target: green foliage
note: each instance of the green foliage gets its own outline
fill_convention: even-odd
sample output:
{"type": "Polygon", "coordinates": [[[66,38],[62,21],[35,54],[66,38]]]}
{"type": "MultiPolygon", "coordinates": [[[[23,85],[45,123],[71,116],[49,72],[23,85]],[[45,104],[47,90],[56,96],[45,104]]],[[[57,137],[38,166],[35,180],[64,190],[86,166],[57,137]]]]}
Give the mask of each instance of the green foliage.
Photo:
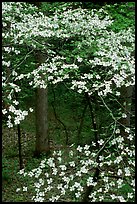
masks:
{"type": "Polygon", "coordinates": [[[135,2],[123,2],[119,3],[115,3],[114,5],[108,5],[107,3],[106,8],[106,9],[109,15],[113,17],[111,18],[114,19],[114,22],[110,28],[111,29],[116,32],[118,32],[122,30],[127,29],[130,27],[134,27],[135,25],[135,2]]]}
{"type": "MultiPolygon", "coordinates": [[[[18,171],[18,161],[14,160],[12,164],[8,162],[10,161],[9,160],[8,158],[4,156],[2,160],[2,177],[3,181],[5,181],[9,183],[11,183],[13,178],[13,175],[17,173],[18,171]]],[[[11,155],[9,151],[9,156],[11,157],[15,157],[11,155]]]]}
{"type": "MultiPolygon", "coordinates": [[[[70,74],[69,79],[65,80],[59,84],[55,84],[52,89],[48,84],[49,92],[49,111],[48,115],[49,121],[49,137],[54,140],[55,149],[58,144],[64,145],[68,136],[68,144],[74,143],[83,145],[96,141],[96,137],[95,132],[99,131],[100,139],[106,140],[108,138],[112,139],[117,136],[115,135],[116,121],[121,113],[117,104],[117,101],[113,101],[112,95],[104,97],[106,102],[104,108],[101,98],[97,97],[96,91],[92,94],[90,99],[95,116],[91,115],[91,111],[88,107],[83,117],[83,110],[87,102],[83,93],[79,94],[70,90],[70,83],[71,79],[77,79],[79,83],[82,76],[86,76],[83,74],[92,74],[92,80],[89,80],[89,87],[99,84],[99,73],[102,81],[109,79],[109,70],[111,67],[104,65],[92,67],[89,61],[94,59],[97,55],[96,52],[99,51],[98,44],[98,40],[102,35],[99,29],[95,30],[97,35],[88,37],[86,35],[82,36],[78,33],[68,37],[58,37],[53,35],[49,40],[40,36],[36,36],[36,44],[32,45],[33,40],[35,41],[31,35],[27,38],[25,32],[20,40],[24,38],[24,43],[25,47],[20,47],[18,50],[18,42],[15,46],[16,50],[21,51],[16,57],[16,53],[9,55],[4,53],[8,60],[12,60],[12,65],[19,74],[28,74],[36,68],[36,55],[35,51],[30,53],[30,48],[44,51],[42,52],[55,51],[58,56],[58,54],[67,58],[63,61],[68,64],[75,63],[80,68],[70,71],[68,67],[62,71],[63,74],[70,74]],[[97,123],[97,130],[94,129],[93,118],[97,123]],[[45,45],[44,49],[42,44],[46,40],[50,45],[45,45]],[[81,125],[82,121],[83,119],[83,124],[81,125]],[[82,128],[80,130],[80,124],[82,128]]],[[[134,26],[134,2],[129,2],[125,4],[119,3],[112,5],[106,4],[104,7],[111,17],[115,20],[113,24],[107,28],[107,31],[111,30],[118,32],[128,28],[134,26]]],[[[88,2],[67,2],[69,3],[61,2],[42,2],[41,8],[39,10],[48,16],[52,16],[58,11],[58,18],[62,18],[61,13],[66,10],[78,8],[87,8],[89,11],[93,8],[99,9],[105,4],[100,2],[96,4],[88,2]]],[[[30,106],[34,106],[35,97],[34,96],[34,90],[30,89],[29,80],[24,79],[20,81],[16,80],[16,83],[22,87],[22,92],[17,95],[21,103],[19,108],[24,108],[30,106]]],[[[27,162],[25,166],[27,170],[31,170],[39,165],[41,158],[45,158],[45,154],[39,159],[31,158],[34,146],[34,134],[30,141],[27,141],[23,147],[25,150],[24,152],[25,158],[29,153],[30,159],[27,158],[27,162]]],[[[15,167],[15,171],[13,171],[14,167],[14,161],[11,166],[7,163],[10,162],[8,156],[4,162],[3,179],[10,182],[14,177],[14,181],[16,181],[17,166],[15,167]]],[[[31,132],[35,133],[34,113],[22,123],[23,130],[30,133],[31,132]]],[[[120,149],[118,153],[117,145],[112,146],[110,141],[109,148],[106,144],[103,154],[109,156],[112,152],[111,162],[115,162],[117,154],[123,150],[120,149]]],[[[33,178],[28,181],[28,177],[21,179],[21,186],[26,182],[32,191],[32,196],[34,192],[33,186],[33,178]]],[[[19,13],[14,16],[14,14],[17,8],[15,3],[11,12],[15,22],[21,22],[21,18],[19,13]]],[[[27,9],[24,3],[22,10],[25,8],[24,14],[33,14],[33,12],[38,10],[36,7],[27,9]]],[[[7,150],[7,154],[12,158],[17,156],[15,147],[7,150]]],[[[121,190],[120,194],[128,193],[131,189],[129,185],[125,185],[121,190]]],[[[107,40],[109,36],[106,33],[106,40],[101,49],[109,50],[110,44],[107,48],[107,40]]],[[[21,195],[17,198],[10,197],[10,200],[19,201],[23,201],[23,196],[21,195]]],[[[68,162],[68,152],[66,152],[64,158],[66,166],[68,162]]],[[[25,200],[29,200],[31,194],[25,193],[25,200]]],[[[52,55],[49,54],[49,64],[52,60],[52,55]]],[[[76,197],[72,195],[72,201],[77,201],[76,197]]],[[[106,14],[99,14],[103,20],[106,14]]],[[[60,29],[64,30],[65,26],[61,25],[60,29]]],[[[105,62],[109,61],[109,58],[105,57],[105,62]]],[[[81,160],[80,156],[73,158],[76,159],[81,160]]],[[[50,68],[54,68],[55,64],[53,63],[50,68]]],[[[14,81],[14,77],[10,78],[11,82],[14,81]]],[[[6,72],[6,65],[2,71],[6,72]]],[[[48,68],[47,63],[44,75],[48,68]]],[[[125,45],[130,48],[130,43],[125,45]]],[[[96,146],[95,153],[99,150],[96,146]]],[[[80,183],[85,182],[84,178],[80,183]]],[[[10,38],[7,38],[7,42],[9,42],[10,38]]],[[[47,166],[45,166],[45,171],[47,171],[47,166]]],[[[110,170],[114,167],[111,165],[110,170]]],[[[68,29],[68,33],[72,31],[68,29]]],[[[114,76],[112,72],[110,76],[114,76]]],[[[105,170],[108,170],[105,165],[105,170]]],[[[28,31],[32,34],[31,30],[28,31]]],[[[57,66],[60,68],[60,64],[57,66]]],[[[34,81],[36,76],[34,75],[34,81]]],[[[77,167],[79,167],[79,161],[77,167]]],[[[60,178],[56,176],[58,180],[60,178]]],[[[47,79],[47,74],[45,78],[47,79]]]]}

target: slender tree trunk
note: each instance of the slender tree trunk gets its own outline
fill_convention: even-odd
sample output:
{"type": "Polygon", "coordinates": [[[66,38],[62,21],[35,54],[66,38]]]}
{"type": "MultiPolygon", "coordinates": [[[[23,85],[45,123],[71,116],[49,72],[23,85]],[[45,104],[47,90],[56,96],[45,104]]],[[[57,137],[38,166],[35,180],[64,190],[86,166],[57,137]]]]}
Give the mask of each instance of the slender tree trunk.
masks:
{"type": "MultiPolygon", "coordinates": [[[[17,124],[17,129],[18,139],[18,143],[19,157],[19,164],[20,170],[24,168],[23,164],[22,151],[21,137],[21,131],[20,124],[17,124]]],[[[18,93],[15,92],[15,96],[17,101],[18,101],[18,93]]],[[[17,105],[17,109],[19,109],[19,105],[17,105]]]]}
{"type": "Polygon", "coordinates": [[[21,139],[21,135],[20,124],[17,125],[18,137],[18,141],[19,155],[19,162],[20,170],[23,169],[23,165],[22,152],[21,139]]]}
{"type": "Polygon", "coordinates": [[[39,87],[36,91],[36,142],[35,151],[35,155],[38,156],[42,153],[49,153],[49,146],[48,129],[48,121],[47,116],[48,108],[47,93],[47,89],[39,89],[39,87]]]}
{"type": "Polygon", "coordinates": [[[83,110],[81,120],[80,119],[80,124],[78,129],[77,138],[77,142],[76,140],[77,145],[81,145],[82,143],[81,133],[83,126],[85,114],[88,106],[88,104],[86,103],[83,110]]]}
{"type": "Polygon", "coordinates": [[[95,110],[93,110],[92,102],[91,102],[90,98],[86,92],[85,96],[87,100],[88,105],[90,110],[91,117],[93,129],[94,129],[95,141],[97,149],[99,149],[99,143],[98,145],[99,137],[98,130],[96,121],[95,110]]]}
{"type": "MultiPolygon", "coordinates": [[[[49,154],[50,149],[49,145],[48,128],[48,103],[47,88],[45,89],[41,88],[37,88],[36,91],[36,104],[35,108],[36,112],[36,138],[35,151],[34,155],[38,157],[41,153],[45,153],[49,154]]],[[[41,54],[39,50],[38,53],[36,55],[36,59],[38,63],[38,66],[45,61],[45,57],[42,53],[41,54]]]]}
{"type": "MultiPolygon", "coordinates": [[[[39,157],[41,153],[45,153],[49,154],[50,150],[49,144],[48,129],[48,121],[47,117],[48,109],[47,89],[43,89],[37,88],[36,91],[36,104],[35,108],[36,112],[36,140],[34,156],[39,157]]],[[[36,57],[36,61],[38,64],[38,66],[45,61],[46,57],[39,51],[37,51],[35,57],[36,57]]],[[[43,2],[29,2],[27,3],[33,4],[39,8],[40,10],[42,3],[43,2]]]]}
{"type": "MultiPolygon", "coordinates": [[[[99,152],[99,142],[98,144],[99,136],[97,126],[95,114],[94,110],[95,111],[92,106],[92,102],[91,102],[90,98],[86,92],[85,96],[87,100],[90,111],[92,121],[92,125],[94,130],[95,138],[96,146],[99,152]]],[[[95,186],[86,186],[85,192],[82,199],[82,202],[89,202],[89,196],[91,193],[94,187],[95,186]]],[[[94,182],[98,182],[100,173],[100,171],[98,167],[98,165],[95,169],[95,174],[94,172],[93,180],[94,182]]],[[[97,157],[96,160],[98,164],[100,163],[99,158],[101,152],[100,152],[97,157]]],[[[96,101],[96,98],[95,99],[96,101]]]]}
{"type": "Polygon", "coordinates": [[[124,86],[122,87],[121,88],[121,93],[120,102],[122,105],[124,109],[124,113],[128,116],[125,118],[121,117],[119,121],[120,123],[120,128],[121,136],[124,137],[126,142],[128,142],[127,139],[128,134],[129,133],[125,132],[125,127],[129,127],[130,129],[130,124],[131,112],[132,96],[133,90],[133,86],[126,87],[124,86]]]}

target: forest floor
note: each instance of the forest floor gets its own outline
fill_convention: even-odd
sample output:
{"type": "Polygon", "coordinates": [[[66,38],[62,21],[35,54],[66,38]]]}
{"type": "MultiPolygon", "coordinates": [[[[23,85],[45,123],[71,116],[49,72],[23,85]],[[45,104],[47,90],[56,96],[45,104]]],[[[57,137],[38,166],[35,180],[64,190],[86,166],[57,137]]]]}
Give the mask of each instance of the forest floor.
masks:
{"type": "MultiPolygon", "coordinates": [[[[3,135],[2,140],[2,201],[5,202],[16,202],[23,201],[22,195],[17,196],[16,193],[16,189],[20,182],[18,179],[17,173],[19,172],[19,166],[18,147],[18,141],[17,132],[15,129],[11,129],[3,128],[2,135],[3,135]]],[[[24,134],[24,137],[22,137],[22,149],[23,159],[24,165],[29,158],[30,157],[31,159],[32,153],[32,149],[30,149],[35,147],[32,147],[32,137],[34,137],[34,135],[28,134],[24,134]],[[27,148],[29,144],[31,148],[27,148]],[[31,146],[30,144],[31,141],[31,146]]]]}

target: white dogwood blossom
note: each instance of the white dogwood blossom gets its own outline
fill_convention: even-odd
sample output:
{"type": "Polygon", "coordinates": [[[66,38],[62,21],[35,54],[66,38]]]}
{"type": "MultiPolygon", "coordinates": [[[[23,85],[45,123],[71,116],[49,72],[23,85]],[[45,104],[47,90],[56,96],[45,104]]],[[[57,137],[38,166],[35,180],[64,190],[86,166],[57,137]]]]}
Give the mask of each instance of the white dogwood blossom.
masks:
{"type": "MultiPolygon", "coordinates": [[[[124,143],[125,139],[121,135],[119,118],[127,119],[128,115],[124,112],[117,116],[118,110],[113,113],[103,100],[111,96],[115,96],[115,100],[121,96],[120,89],[122,86],[129,87],[135,85],[135,59],[134,55],[135,45],[134,46],[135,37],[134,28],[129,28],[116,33],[109,28],[114,22],[104,9],[97,10],[93,9],[89,10],[80,8],[76,9],[65,9],[61,12],[55,12],[52,16],[47,16],[37,8],[24,2],[2,2],[2,36],[3,40],[2,75],[2,86],[3,108],[2,113],[7,119],[6,124],[10,128],[21,123],[29,113],[34,110],[30,107],[26,110],[22,110],[17,96],[22,93],[23,85],[26,84],[27,89],[43,88],[45,89],[52,84],[55,88],[59,83],[63,84],[71,90],[87,96],[94,101],[94,96],[95,95],[99,96],[100,101],[98,103],[104,102],[103,104],[114,122],[110,121],[110,126],[104,131],[104,135],[100,137],[95,141],[90,141],[90,145],[86,144],[83,146],[70,147],[70,151],[66,153],[64,161],[62,152],[54,152],[53,156],[41,162],[38,168],[28,171],[20,170],[20,175],[34,180],[24,185],[21,192],[21,188],[17,188],[15,192],[22,193],[32,191],[30,195],[33,202],[43,202],[48,201],[55,202],[70,196],[76,200],[74,201],[80,202],[81,197],[84,192],[85,188],[92,186],[94,187],[89,196],[91,202],[98,202],[111,199],[117,201],[124,202],[134,198],[135,191],[134,170],[135,164],[134,162],[135,152],[133,151],[135,147],[124,143]],[[68,52],[57,50],[57,43],[65,44],[71,40],[73,43],[72,50],[68,52]],[[38,51],[45,54],[43,63],[37,65],[34,61],[33,54],[38,51]],[[126,191],[124,197],[121,195],[124,187],[128,182],[131,186],[131,194],[126,191]],[[93,176],[97,168],[99,171],[99,178],[93,176]],[[31,62],[26,62],[28,58],[31,62]],[[116,188],[119,191],[115,192],[116,188]]],[[[128,133],[127,140],[132,141],[134,136],[130,128],[124,125],[123,129],[128,133]]],[[[92,132],[97,132],[93,127],[89,127],[92,132]]],[[[99,124],[101,129],[103,124],[99,124]]],[[[96,104],[94,102],[93,108],[96,104]]]]}

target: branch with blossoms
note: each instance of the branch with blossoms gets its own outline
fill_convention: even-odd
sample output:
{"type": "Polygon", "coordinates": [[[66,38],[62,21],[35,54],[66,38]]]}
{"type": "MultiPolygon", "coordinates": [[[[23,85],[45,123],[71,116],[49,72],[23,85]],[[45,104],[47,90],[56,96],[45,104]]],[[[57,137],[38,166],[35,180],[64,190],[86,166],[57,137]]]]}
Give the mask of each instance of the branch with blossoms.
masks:
{"type": "MultiPolygon", "coordinates": [[[[19,124],[28,115],[28,111],[17,109],[18,101],[14,100],[14,94],[22,91],[22,87],[20,82],[27,81],[29,86],[33,89],[38,87],[46,89],[49,84],[55,85],[63,82],[67,84],[70,90],[75,90],[80,94],[92,96],[96,93],[104,106],[108,111],[109,115],[110,124],[106,129],[111,131],[106,132],[102,139],[97,137],[96,143],[92,142],[92,145],[78,146],[72,146],[65,151],[65,155],[60,151],[53,151],[53,157],[42,160],[38,168],[33,169],[29,172],[25,172],[23,168],[19,173],[23,176],[27,176],[27,186],[17,189],[18,194],[21,190],[25,193],[31,192],[31,201],[38,202],[68,200],[79,202],[83,199],[89,202],[101,202],[111,200],[118,202],[134,200],[135,189],[134,172],[135,165],[134,160],[135,155],[134,150],[135,148],[133,142],[134,135],[130,128],[118,121],[118,111],[112,111],[105,101],[111,92],[117,97],[121,94],[119,90],[122,86],[125,87],[134,86],[135,82],[135,60],[132,54],[134,51],[134,29],[130,28],[119,33],[115,33],[106,29],[114,22],[110,17],[104,14],[104,10],[99,10],[99,13],[95,10],[88,11],[85,9],[77,9],[64,11],[60,13],[55,13],[53,17],[48,17],[31,6],[26,5],[25,3],[3,2],[3,33],[2,35],[4,44],[13,44],[12,50],[14,54],[10,56],[8,47],[5,47],[3,52],[3,96],[4,100],[8,99],[9,104],[8,109],[3,109],[2,113],[7,115],[8,120],[7,124],[9,128],[19,124]],[[39,50],[47,55],[44,62],[36,69],[34,64],[33,70],[28,73],[24,71],[27,55],[23,59],[19,55],[23,45],[34,51],[39,50]],[[71,42],[75,41],[72,49],[65,53],[65,47],[57,48],[59,52],[55,52],[56,47],[55,45],[57,41],[62,41],[67,44],[68,39],[71,42]],[[125,132],[129,133],[127,140],[132,141],[128,147],[118,128],[117,123],[123,127],[125,132]],[[130,193],[126,192],[122,197],[121,192],[128,181],[132,188],[130,193]],[[12,71],[10,74],[10,81],[8,81],[5,70],[11,66],[12,61],[12,71]],[[7,90],[9,90],[8,97],[4,95],[7,90]],[[20,60],[16,61],[16,54],[20,60]],[[70,59],[67,61],[68,54],[70,59]],[[15,10],[17,11],[15,16],[15,10]]],[[[93,120],[94,131],[98,130],[97,129],[93,120]]],[[[31,51],[27,54],[31,57],[31,51]]],[[[29,112],[33,111],[30,107],[29,112]]],[[[93,113],[91,105],[91,113],[93,113]]]]}

